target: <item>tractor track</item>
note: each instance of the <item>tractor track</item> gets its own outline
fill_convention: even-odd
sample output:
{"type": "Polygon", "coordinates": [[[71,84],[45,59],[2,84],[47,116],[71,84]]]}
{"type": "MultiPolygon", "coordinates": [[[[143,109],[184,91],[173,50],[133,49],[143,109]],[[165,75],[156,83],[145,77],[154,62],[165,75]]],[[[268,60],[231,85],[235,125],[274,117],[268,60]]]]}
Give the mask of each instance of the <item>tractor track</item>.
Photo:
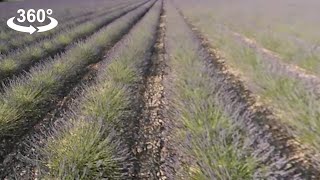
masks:
{"type": "Polygon", "coordinates": [[[258,158],[263,165],[268,167],[270,171],[265,175],[269,178],[284,179],[316,179],[320,176],[319,163],[318,158],[314,156],[312,150],[308,149],[299,143],[293,136],[289,135],[288,131],[281,125],[280,121],[266,105],[259,103],[251,91],[246,88],[240,78],[234,75],[219,52],[211,46],[208,39],[199,32],[195,26],[191,24],[185,16],[178,10],[180,14],[184,17],[186,23],[192,31],[192,34],[199,45],[199,50],[214,83],[216,87],[217,97],[219,103],[236,124],[239,124],[241,128],[247,131],[252,141],[251,145],[254,151],[254,155],[258,158]]]}
{"type": "Polygon", "coordinates": [[[133,109],[132,109],[130,125],[127,126],[129,133],[126,134],[129,147],[132,151],[132,168],[130,176],[131,179],[173,179],[174,169],[171,162],[174,155],[168,141],[169,141],[166,135],[168,134],[170,121],[168,117],[167,101],[164,83],[167,72],[167,67],[165,55],[165,46],[164,42],[165,36],[165,17],[164,2],[162,1],[160,16],[156,34],[156,38],[149,57],[148,56],[140,67],[141,75],[142,76],[138,83],[131,88],[131,90],[134,95],[132,98],[133,109]]]}

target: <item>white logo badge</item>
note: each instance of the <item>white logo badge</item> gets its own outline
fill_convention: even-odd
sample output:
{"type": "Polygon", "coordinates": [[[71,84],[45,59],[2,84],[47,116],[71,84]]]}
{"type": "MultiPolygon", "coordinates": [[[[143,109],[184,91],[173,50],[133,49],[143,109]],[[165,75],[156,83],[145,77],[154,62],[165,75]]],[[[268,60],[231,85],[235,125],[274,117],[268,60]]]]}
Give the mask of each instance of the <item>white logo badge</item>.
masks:
{"type": "Polygon", "coordinates": [[[12,17],[8,19],[7,24],[10,28],[17,31],[24,32],[32,34],[35,32],[43,32],[48,31],[54,28],[58,25],[58,21],[55,19],[46,15],[51,15],[53,10],[49,9],[46,11],[42,9],[39,9],[37,12],[33,9],[29,9],[26,14],[25,11],[26,10],[20,9],[16,12],[19,14],[20,14],[20,18],[17,18],[17,21],[21,23],[25,22],[26,20],[30,23],[34,23],[36,21],[42,23],[45,21],[46,17],[49,18],[50,22],[49,24],[42,26],[35,27],[31,25],[29,26],[24,26],[16,24],[14,21],[16,17],[12,17]]]}

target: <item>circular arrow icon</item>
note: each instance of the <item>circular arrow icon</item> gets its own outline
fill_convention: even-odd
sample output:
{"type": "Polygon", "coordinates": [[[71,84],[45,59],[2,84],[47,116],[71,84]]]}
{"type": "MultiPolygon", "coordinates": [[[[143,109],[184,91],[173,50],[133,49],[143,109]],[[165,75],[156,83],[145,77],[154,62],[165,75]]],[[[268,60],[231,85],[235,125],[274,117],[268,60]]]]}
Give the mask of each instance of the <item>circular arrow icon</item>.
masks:
{"type": "Polygon", "coordinates": [[[17,31],[24,32],[32,34],[36,31],[37,31],[36,27],[35,29],[34,26],[30,25],[29,27],[21,26],[14,23],[14,21],[15,17],[10,18],[7,22],[7,25],[12,29],[17,31]]]}
{"type": "MultiPolygon", "coordinates": [[[[33,25],[27,26],[22,26],[17,24],[16,25],[14,21],[15,17],[11,17],[7,22],[8,27],[9,27],[14,30],[21,32],[25,32],[31,34],[33,34],[35,32],[45,32],[50,30],[54,28],[58,25],[58,21],[55,19],[49,16],[46,16],[50,19],[50,23],[48,25],[36,27],[32,26],[33,25]]],[[[17,19],[19,20],[17,21],[22,22],[19,18],[17,19]]],[[[50,14],[52,14],[52,11],[53,10],[47,12],[51,12],[50,14]]],[[[21,12],[21,10],[18,10],[18,12],[21,12]]],[[[22,13],[23,15],[25,14],[23,13],[22,13]]],[[[24,11],[23,9],[22,11],[24,11]]],[[[44,19],[43,20],[44,22],[44,19]]]]}

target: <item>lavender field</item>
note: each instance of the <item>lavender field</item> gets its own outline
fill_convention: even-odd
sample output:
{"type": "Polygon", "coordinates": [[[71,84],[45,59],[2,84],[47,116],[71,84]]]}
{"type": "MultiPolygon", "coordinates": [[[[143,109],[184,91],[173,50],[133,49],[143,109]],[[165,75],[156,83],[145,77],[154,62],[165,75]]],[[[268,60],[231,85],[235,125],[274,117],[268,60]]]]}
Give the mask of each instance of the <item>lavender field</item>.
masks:
{"type": "MultiPolygon", "coordinates": [[[[271,179],[320,179],[320,61],[319,34],[320,26],[318,22],[320,3],[315,0],[300,1],[296,0],[144,0],[69,0],[65,1],[33,0],[0,2],[0,179],[84,179],[184,179],[205,180],[209,179],[228,180],[271,179]],[[7,26],[7,20],[11,17],[18,17],[17,9],[52,9],[52,15],[59,23],[56,27],[45,32],[26,33],[15,31],[7,26]]],[[[38,27],[51,22],[48,17],[42,22],[24,22],[19,25],[38,27]]]]}

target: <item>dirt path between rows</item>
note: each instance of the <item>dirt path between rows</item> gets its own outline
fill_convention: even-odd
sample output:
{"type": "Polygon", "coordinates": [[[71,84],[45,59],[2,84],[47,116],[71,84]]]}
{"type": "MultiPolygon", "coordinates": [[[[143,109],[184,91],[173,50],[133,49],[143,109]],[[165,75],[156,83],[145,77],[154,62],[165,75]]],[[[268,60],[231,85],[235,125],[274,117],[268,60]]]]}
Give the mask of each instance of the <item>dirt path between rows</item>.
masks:
{"type": "Polygon", "coordinates": [[[174,153],[169,143],[167,134],[168,134],[170,124],[170,120],[168,117],[168,103],[166,97],[166,92],[164,84],[167,74],[167,67],[165,54],[165,45],[164,43],[166,26],[165,19],[164,1],[161,1],[161,10],[156,34],[155,35],[156,38],[149,57],[140,65],[138,65],[139,70],[141,73],[141,78],[137,84],[132,88],[133,98],[132,103],[134,107],[131,109],[132,113],[126,129],[124,130],[126,132],[126,138],[132,153],[132,170],[130,174],[130,179],[173,179],[174,171],[172,160],[174,153]]]}
{"type": "Polygon", "coordinates": [[[166,115],[166,111],[167,103],[164,88],[163,81],[165,77],[166,65],[164,41],[165,33],[165,15],[163,3],[159,21],[159,25],[157,34],[157,38],[150,61],[147,65],[148,66],[144,75],[144,88],[142,98],[142,108],[139,120],[140,127],[139,128],[138,137],[134,148],[134,152],[137,159],[139,168],[137,174],[137,179],[167,179],[168,166],[164,165],[166,157],[168,153],[166,149],[167,140],[163,134],[166,128],[166,123],[169,121],[166,115]]]}

